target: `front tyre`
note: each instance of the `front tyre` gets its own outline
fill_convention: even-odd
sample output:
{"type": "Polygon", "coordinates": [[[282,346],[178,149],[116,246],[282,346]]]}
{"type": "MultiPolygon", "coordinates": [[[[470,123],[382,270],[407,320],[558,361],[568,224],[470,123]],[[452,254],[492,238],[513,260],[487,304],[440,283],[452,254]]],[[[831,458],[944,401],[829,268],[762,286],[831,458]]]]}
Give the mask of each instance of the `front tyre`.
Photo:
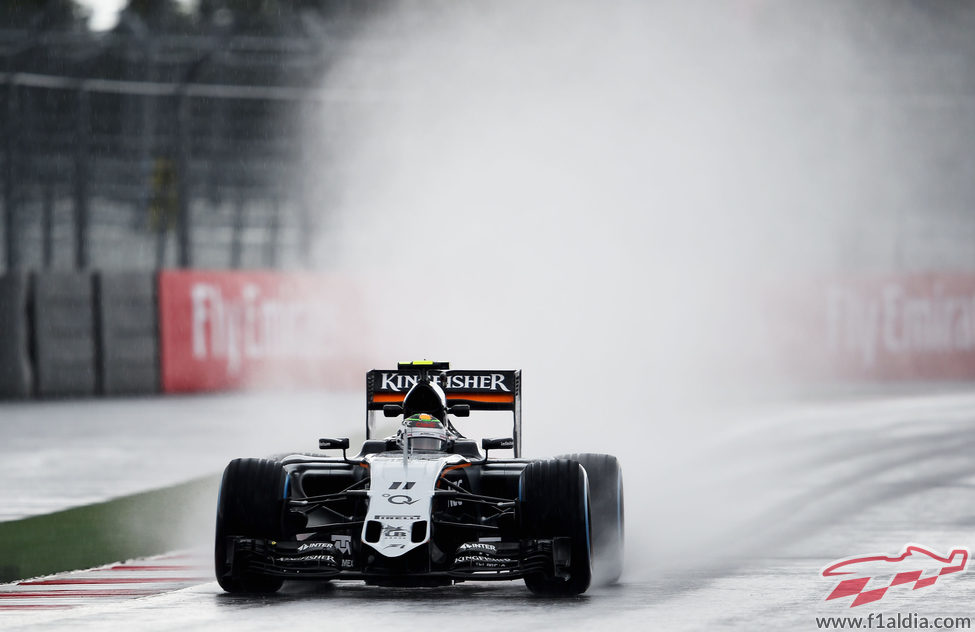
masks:
{"type": "Polygon", "coordinates": [[[598,585],[614,584],[618,581],[623,569],[624,520],[623,483],[620,465],[616,457],[604,454],[586,454],[570,454],[561,458],[576,460],[585,468],[589,481],[591,502],[592,520],[594,583],[598,585]]]}
{"type": "Polygon", "coordinates": [[[282,533],[283,492],[285,483],[286,473],[279,463],[269,459],[233,459],[224,471],[217,508],[215,543],[215,572],[219,585],[228,592],[274,593],[283,585],[283,578],[265,575],[241,568],[230,559],[231,552],[229,539],[234,536],[262,539],[279,539],[282,533]]]}
{"type": "Polygon", "coordinates": [[[587,591],[592,578],[589,487],[586,472],[578,462],[571,460],[551,460],[530,463],[521,474],[519,493],[519,513],[523,537],[530,539],[550,539],[558,537],[569,537],[571,555],[568,580],[555,576],[551,569],[533,571],[524,577],[527,588],[535,594],[554,595],[576,595],[587,591]]]}

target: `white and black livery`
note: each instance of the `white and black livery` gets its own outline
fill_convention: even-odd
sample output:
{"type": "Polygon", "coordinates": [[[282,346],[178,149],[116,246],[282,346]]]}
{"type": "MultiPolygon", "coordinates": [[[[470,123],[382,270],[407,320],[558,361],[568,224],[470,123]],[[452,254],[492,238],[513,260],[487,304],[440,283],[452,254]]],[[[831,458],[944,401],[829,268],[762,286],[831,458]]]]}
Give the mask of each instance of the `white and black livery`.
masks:
{"type": "Polygon", "coordinates": [[[287,579],[355,579],[384,586],[439,586],[467,580],[523,580],[531,592],[552,595],[573,595],[585,592],[593,582],[614,583],[622,572],[623,522],[623,491],[621,471],[616,457],[598,454],[576,454],[549,460],[529,460],[521,456],[521,371],[451,371],[447,362],[399,363],[397,370],[372,370],[367,373],[367,437],[358,456],[347,457],[348,439],[320,439],[319,450],[342,449],[342,457],[306,453],[286,455],[271,459],[236,459],[227,466],[222,480],[216,520],[215,569],[219,584],[228,592],[274,592],[287,579]],[[472,410],[510,410],[514,419],[512,437],[482,440],[480,448],[454,427],[454,419],[468,416],[472,410]],[[374,439],[374,414],[381,409],[386,417],[402,417],[401,429],[392,438],[374,439]],[[497,450],[513,450],[513,458],[496,458],[497,450]]]}

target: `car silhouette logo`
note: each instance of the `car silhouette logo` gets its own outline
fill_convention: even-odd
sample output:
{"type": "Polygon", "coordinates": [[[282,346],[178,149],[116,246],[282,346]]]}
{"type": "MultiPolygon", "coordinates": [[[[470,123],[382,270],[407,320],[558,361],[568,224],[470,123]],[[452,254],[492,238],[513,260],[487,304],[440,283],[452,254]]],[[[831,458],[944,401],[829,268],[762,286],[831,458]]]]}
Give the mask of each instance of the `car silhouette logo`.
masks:
{"type": "Polygon", "coordinates": [[[945,557],[928,548],[909,543],[901,554],[893,556],[878,555],[850,557],[835,561],[821,571],[822,576],[828,578],[843,578],[826,597],[826,601],[854,596],[850,608],[878,601],[884,597],[891,588],[907,584],[913,591],[934,585],[941,576],[966,571],[970,551],[964,547],[955,548],[945,557]],[[866,589],[872,581],[875,588],[866,589]]]}

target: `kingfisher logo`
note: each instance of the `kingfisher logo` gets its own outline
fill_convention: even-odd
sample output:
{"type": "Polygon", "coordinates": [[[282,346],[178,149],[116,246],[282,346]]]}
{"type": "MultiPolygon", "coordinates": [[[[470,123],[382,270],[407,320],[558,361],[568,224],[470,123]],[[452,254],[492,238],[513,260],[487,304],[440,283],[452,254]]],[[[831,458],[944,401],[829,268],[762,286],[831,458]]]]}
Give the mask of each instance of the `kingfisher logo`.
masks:
{"type": "Polygon", "coordinates": [[[881,555],[857,556],[834,561],[821,571],[822,577],[839,581],[825,599],[830,600],[852,598],[850,608],[881,600],[888,592],[902,586],[907,590],[918,590],[931,587],[943,576],[965,572],[969,557],[969,549],[964,547],[955,548],[945,557],[923,546],[908,544],[902,553],[892,556],[881,555]]]}
{"type": "MultiPolygon", "coordinates": [[[[509,385],[510,372],[479,372],[473,371],[460,373],[448,372],[431,376],[431,380],[447,392],[499,392],[510,393],[511,389],[509,385]]],[[[392,372],[378,372],[380,382],[377,387],[377,392],[392,393],[407,391],[418,382],[418,376],[392,372]]]]}

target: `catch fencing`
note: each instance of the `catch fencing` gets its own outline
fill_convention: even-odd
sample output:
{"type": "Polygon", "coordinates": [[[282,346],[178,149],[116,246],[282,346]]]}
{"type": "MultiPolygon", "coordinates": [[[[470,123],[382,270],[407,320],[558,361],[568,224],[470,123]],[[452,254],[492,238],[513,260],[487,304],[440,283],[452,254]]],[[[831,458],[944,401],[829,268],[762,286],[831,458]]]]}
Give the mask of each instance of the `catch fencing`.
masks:
{"type": "Polygon", "coordinates": [[[201,86],[97,80],[27,74],[0,75],[3,93],[2,195],[4,212],[4,260],[6,269],[63,267],[148,269],[166,265],[232,268],[298,265],[307,259],[312,228],[300,187],[298,163],[280,126],[273,131],[256,129],[272,108],[275,120],[288,120],[284,112],[301,97],[296,92],[279,89],[249,89],[239,86],[201,86]],[[120,115],[130,101],[143,111],[139,117],[149,129],[124,135],[98,129],[102,120],[120,115]],[[216,128],[229,125],[254,128],[250,133],[270,140],[241,139],[216,128]],[[236,111],[230,119],[220,112],[230,106],[236,111]],[[65,109],[74,112],[70,118],[60,116],[65,109]],[[243,111],[253,111],[251,121],[243,111]]]}
{"type": "Polygon", "coordinates": [[[291,268],[307,265],[322,211],[315,182],[322,176],[305,168],[315,160],[303,126],[321,102],[313,88],[327,63],[327,45],[278,38],[87,35],[0,31],[0,227],[0,269],[99,269],[150,270],[168,267],[243,268],[291,268]]]}
{"type": "MultiPolygon", "coordinates": [[[[327,23],[316,37],[258,37],[213,33],[196,36],[150,34],[142,27],[102,35],[0,30],[0,270],[63,269],[155,270],[170,267],[205,269],[294,269],[327,262],[327,253],[314,251],[318,237],[343,225],[331,212],[341,202],[350,164],[345,124],[360,119],[363,109],[394,112],[433,96],[392,90],[366,80],[356,87],[320,89],[329,73],[341,65],[357,28],[327,23]]],[[[975,167],[975,106],[970,45],[942,54],[898,50],[863,63],[892,68],[892,76],[873,77],[853,90],[839,77],[804,87],[816,93],[797,102],[815,106],[817,115],[805,118],[809,147],[783,132],[785,153],[811,165],[798,190],[756,180],[757,201],[780,200],[781,213],[768,219],[781,232],[809,233],[809,242],[830,244],[797,266],[822,271],[975,269],[975,192],[970,175],[975,167]],[[899,160],[873,160],[874,153],[899,160]]],[[[365,79],[389,63],[405,36],[389,32],[356,48],[355,64],[365,79]]],[[[792,91],[770,92],[744,84],[735,93],[756,117],[791,111],[796,105],[792,91]]],[[[516,108],[520,97],[492,94],[486,103],[511,97],[516,108]]]]}

